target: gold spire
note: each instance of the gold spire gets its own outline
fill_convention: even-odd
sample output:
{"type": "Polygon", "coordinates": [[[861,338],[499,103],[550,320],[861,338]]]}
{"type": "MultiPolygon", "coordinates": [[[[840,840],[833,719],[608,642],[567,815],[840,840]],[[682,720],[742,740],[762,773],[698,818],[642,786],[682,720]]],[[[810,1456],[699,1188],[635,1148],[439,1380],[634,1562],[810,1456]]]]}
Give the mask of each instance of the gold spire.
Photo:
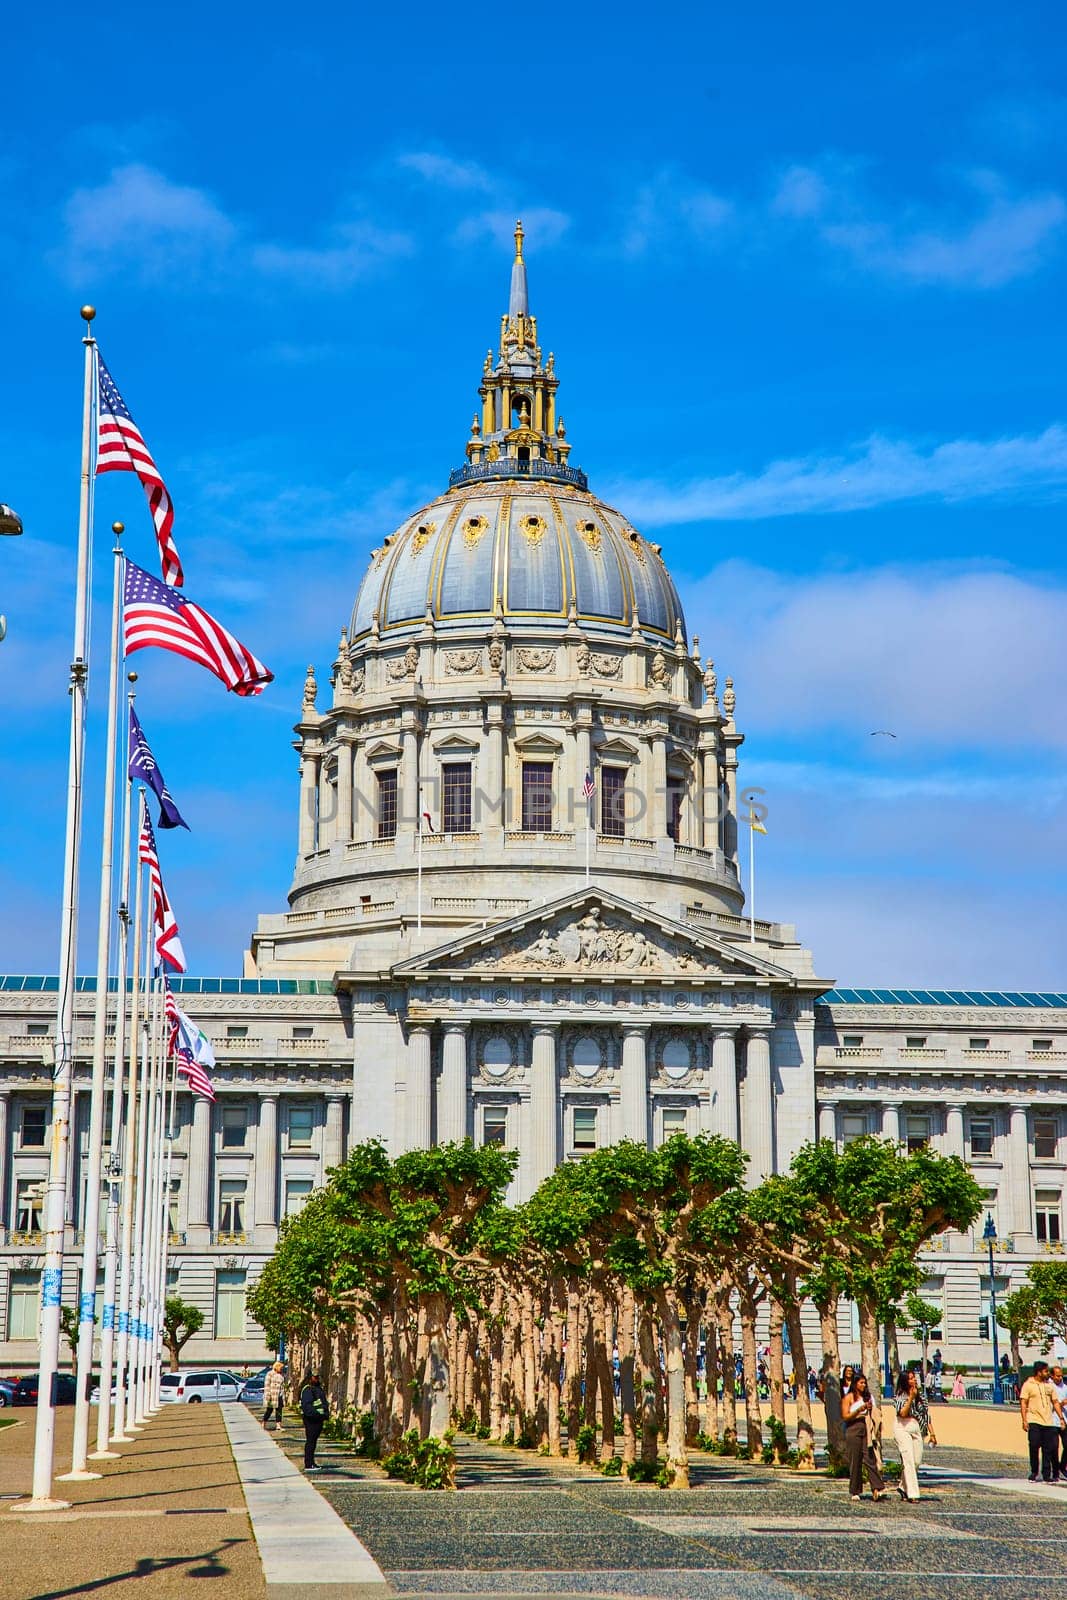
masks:
{"type": "Polygon", "coordinates": [[[514,236],[516,253],[515,258],[516,262],[524,260],[523,253],[524,229],[521,219],[517,219],[516,223],[514,236]]]}

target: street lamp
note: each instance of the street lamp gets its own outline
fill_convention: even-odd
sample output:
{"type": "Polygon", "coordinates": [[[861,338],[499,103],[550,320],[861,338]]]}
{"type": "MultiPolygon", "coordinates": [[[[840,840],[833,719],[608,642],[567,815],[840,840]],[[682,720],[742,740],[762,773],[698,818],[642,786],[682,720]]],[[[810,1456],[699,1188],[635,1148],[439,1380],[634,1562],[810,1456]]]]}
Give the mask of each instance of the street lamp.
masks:
{"type": "MultiPolygon", "coordinates": [[[[23,532],[23,525],[20,517],[11,507],[4,503],[0,502],[0,535],[13,536],[20,536],[23,532]]],[[[6,632],[6,618],[0,614],[0,642],[4,639],[6,632]]]]}
{"type": "Polygon", "coordinates": [[[987,1212],[983,1234],[983,1238],[988,1247],[990,1283],[990,1318],[993,1352],[993,1382],[992,1397],[995,1404],[1003,1404],[1003,1389],[1000,1375],[993,1252],[993,1248],[997,1235],[995,1224],[991,1212],[987,1212]]]}

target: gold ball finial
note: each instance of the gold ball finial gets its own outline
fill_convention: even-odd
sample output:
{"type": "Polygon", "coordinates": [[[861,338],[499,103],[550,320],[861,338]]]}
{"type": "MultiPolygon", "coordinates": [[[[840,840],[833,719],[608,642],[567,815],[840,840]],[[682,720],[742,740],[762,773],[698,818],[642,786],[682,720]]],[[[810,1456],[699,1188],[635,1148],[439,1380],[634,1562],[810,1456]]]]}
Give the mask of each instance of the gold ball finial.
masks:
{"type": "Polygon", "coordinates": [[[127,674],[127,678],[130,683],[136,683],[138,680],[138,673],[132,671],[127,674]]]}
{"type": "Polygon", "coordinates": [[[120,521],[115,521],[112,525],[112,532],[119,538],[124,532],[124,524],[120,521]]]}
{"type": "Polygon", "coordinates": [[[91,305],[87,304],[81,307],[80,314],[82,318],[87,324],[92,322],[95,318],[96,314],[96,308],[91,305]]]}

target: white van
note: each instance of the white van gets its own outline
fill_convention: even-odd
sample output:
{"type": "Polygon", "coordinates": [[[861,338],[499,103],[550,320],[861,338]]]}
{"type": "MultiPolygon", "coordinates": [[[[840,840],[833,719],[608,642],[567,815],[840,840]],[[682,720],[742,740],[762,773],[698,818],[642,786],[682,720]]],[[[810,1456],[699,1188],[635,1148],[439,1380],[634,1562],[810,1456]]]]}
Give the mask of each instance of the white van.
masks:
{"type": "Polygon", "coordinates": [[[161,1375],[160,1401],[166,1403],[201,1403],[205,1401],[228,1401],[240,1399],[244,1382],[226,1370],[197,1370],[166,1372],[161,1375]]]}

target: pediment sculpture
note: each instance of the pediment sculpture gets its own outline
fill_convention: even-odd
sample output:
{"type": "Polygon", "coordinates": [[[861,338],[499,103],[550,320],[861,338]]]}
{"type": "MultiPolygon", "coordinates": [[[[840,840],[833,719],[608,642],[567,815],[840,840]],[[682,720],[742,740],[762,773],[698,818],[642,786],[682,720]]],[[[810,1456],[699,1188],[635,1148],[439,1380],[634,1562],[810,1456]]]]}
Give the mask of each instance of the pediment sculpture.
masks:
{"type": "Polygon", "coordinates": [[[610,916],[593,904],[583,915],[542,928],[531,941],[529,930],[523,929],[499,943],[491,953],[474,953],[459,964],[463,967],[488,967],[511,970],[573,970],[605,973],[649,973],[720,972],[722,968],[702,953],[664,935],[653,938],[620,917],[610,916]]]}

